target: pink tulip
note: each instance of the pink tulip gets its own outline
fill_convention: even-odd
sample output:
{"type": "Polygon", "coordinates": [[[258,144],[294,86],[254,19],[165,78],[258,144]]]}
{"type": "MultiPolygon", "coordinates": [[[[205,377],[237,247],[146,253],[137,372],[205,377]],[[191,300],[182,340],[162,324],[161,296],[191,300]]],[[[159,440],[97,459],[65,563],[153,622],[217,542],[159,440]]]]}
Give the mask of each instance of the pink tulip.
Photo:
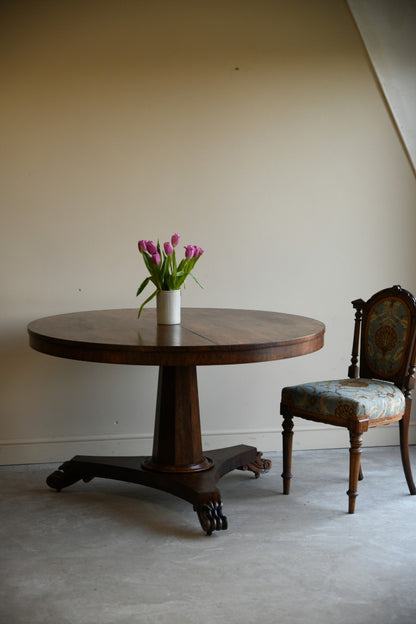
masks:
{"type": "Polygon", "coordinates": [[[164,245],[164,250],[167,256],[168,256],[172,255],[173,251],[173,245],[169,242],[165,242],[164,245]]]}
{"type": "Polygon", "coordinates": [[[156,251],[156,253],[152,254],[151,259],[152,263],[156,265],[160,265],[159,264],[161,260],[160,254],[156,251]]]}
{"type": "Polygon", "coordinates": [[[172,235],[171,239],[171,243],[173,247],[176,247],[178,244],[180,239],[180,235],[176,233],[172,235]]]}
{"type": "Polygon", "coordinates": [[[152,241],[147,241],[146,245],[147,249],[148,252],[152,255],[158,253],[157,247],[155,243],[152,241]]]}
{"type": "Polygon", "coordinates": [[[190,259],[194,257],[194,246],[192,245],[187,245],[185,248],[185,257],[186,259],[190,259]]]}
{"type": "Polygon", "coordinates": [[[140,252],[147,251],[146,241],[145,240],[141,240],[139,241],[138,242],[138,248],[140,252]]]}
{"type": "Polygon", "coordinates": [[[204,250],[202,248],[198,247],[198,250],[197,255],[200,256],[204,253],[204,250]]]}

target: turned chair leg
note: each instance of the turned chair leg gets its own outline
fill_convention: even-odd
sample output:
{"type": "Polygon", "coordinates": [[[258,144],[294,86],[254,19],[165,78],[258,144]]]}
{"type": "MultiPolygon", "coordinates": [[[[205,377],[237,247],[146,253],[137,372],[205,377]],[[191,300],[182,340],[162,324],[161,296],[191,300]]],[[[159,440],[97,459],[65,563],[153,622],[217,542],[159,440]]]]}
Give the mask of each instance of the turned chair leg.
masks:
{"type": "Polygon", "coordinates": [[[408,439],[408,435],[410,415],[410,410],[406,409],[406,411],[403,417],[399,422],[400,444],[402,464],[406,479],[409,489],[411,495],[416,495],[416,489],[412,474],[409,452],[408,439]]]}
{"type": "Polygon", "coordinates": [[[348,513],[352,515],[355,511],[355,506],[356,498],[358,495],[358,483],[360,472],[361,449],[362,443],[362,434],[350,430],[350,461],[349,484],[349,488],[347,492],[349,499],[348,513]]]}
{"type": "Polygon", "coordinates": [[[291,471],[292,455],[293,431],[293,417],[289,414],[285,414],[284,419],[282,424],[283,428],[282,434],[283,464],[283,470],[282,474],[283,482],[283,493],[287,496],[290,492],[290,486],[292,475],[291,471]]]}

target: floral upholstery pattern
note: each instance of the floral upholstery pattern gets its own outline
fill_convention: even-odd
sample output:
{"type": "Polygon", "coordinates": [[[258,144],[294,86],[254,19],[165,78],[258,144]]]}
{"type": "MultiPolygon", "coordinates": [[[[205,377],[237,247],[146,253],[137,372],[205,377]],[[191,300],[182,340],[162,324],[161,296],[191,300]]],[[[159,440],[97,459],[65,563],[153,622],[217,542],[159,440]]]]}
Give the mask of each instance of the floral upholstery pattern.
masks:
{"type": "Polygon", "coordinates": [[[399,298],[390,297],[378,303],[369,311],[365,341],[366,360],[375,376],[379,375],[383,377],[395,374],[401,367],[410,324],[410,311],[399,298]]]}
{"type": "Polygon", "coordinates": [[[348,379],[314,382],[282,388],[282,402],[294,410],[300,410],[303,414],[335,416],[341,421],[356,420],[372,420],[381,418],[400,417],[405,411],[405,397],[399,388],[389,382],[378,380],[359,378],[357,379],[348,379]]]}

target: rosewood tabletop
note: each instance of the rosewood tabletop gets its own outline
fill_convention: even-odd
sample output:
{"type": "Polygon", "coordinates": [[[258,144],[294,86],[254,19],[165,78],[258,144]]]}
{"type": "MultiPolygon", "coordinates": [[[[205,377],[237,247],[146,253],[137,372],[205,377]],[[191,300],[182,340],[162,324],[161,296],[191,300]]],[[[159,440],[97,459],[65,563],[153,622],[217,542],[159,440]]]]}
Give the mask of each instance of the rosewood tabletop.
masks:
{"type": "Polygon", "coordinates": [[[250,310],[203,308],[183,308],[181,325],[156,325],[155,309],[144,310],[138,321],[136,309],[124,309],[77,312],[43,318],[28,324],[30,347],[45,354],[78,360],[116,364],[150,365],[159,367],[153,449],[151,457],[103,457],[75,456],[47,478],[48,485],[58,491],[80,480],[89,481],[95,477],[109,478],[145,485],[171,493],[191,503],[205,533],[227,528],[227,518],[223,515],[221,496],[216,484],[223,475],[236,468],[251,471],[257,476],[270,468],[271,464],[255,447],[241,445],[202,452],[197,377],[197,366],[238,364],[276,360],[300,356],[322,348],[325,328],[321,321],[297,315],[250,310]]]}

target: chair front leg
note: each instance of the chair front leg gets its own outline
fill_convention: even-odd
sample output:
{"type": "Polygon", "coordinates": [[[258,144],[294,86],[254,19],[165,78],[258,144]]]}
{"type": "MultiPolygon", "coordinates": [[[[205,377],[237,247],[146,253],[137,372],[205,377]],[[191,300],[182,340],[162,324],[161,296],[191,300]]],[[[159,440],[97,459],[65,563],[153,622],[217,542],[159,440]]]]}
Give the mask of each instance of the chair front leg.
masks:
{"type": "Polygon", "coordinates": [[[360,467],[362,440],[362,434],[350,430],[350,458],[349,481],[349,488],[347,492],[349,499],[348,513],[352,515],[355,511],[355,506],[356,498],[358,495],[358,482],[360,474],[360,467]]]}
{"type": "Polygon", "coordinates": [[[282,474],[283,482],[283,493],[287,496],[290,492],[290,486],[292,475],[291,471],[292,457],[293,431],[293,416],[285,411],[284,415],[282,437],[283,463],[283,470],[282,474]]]}

